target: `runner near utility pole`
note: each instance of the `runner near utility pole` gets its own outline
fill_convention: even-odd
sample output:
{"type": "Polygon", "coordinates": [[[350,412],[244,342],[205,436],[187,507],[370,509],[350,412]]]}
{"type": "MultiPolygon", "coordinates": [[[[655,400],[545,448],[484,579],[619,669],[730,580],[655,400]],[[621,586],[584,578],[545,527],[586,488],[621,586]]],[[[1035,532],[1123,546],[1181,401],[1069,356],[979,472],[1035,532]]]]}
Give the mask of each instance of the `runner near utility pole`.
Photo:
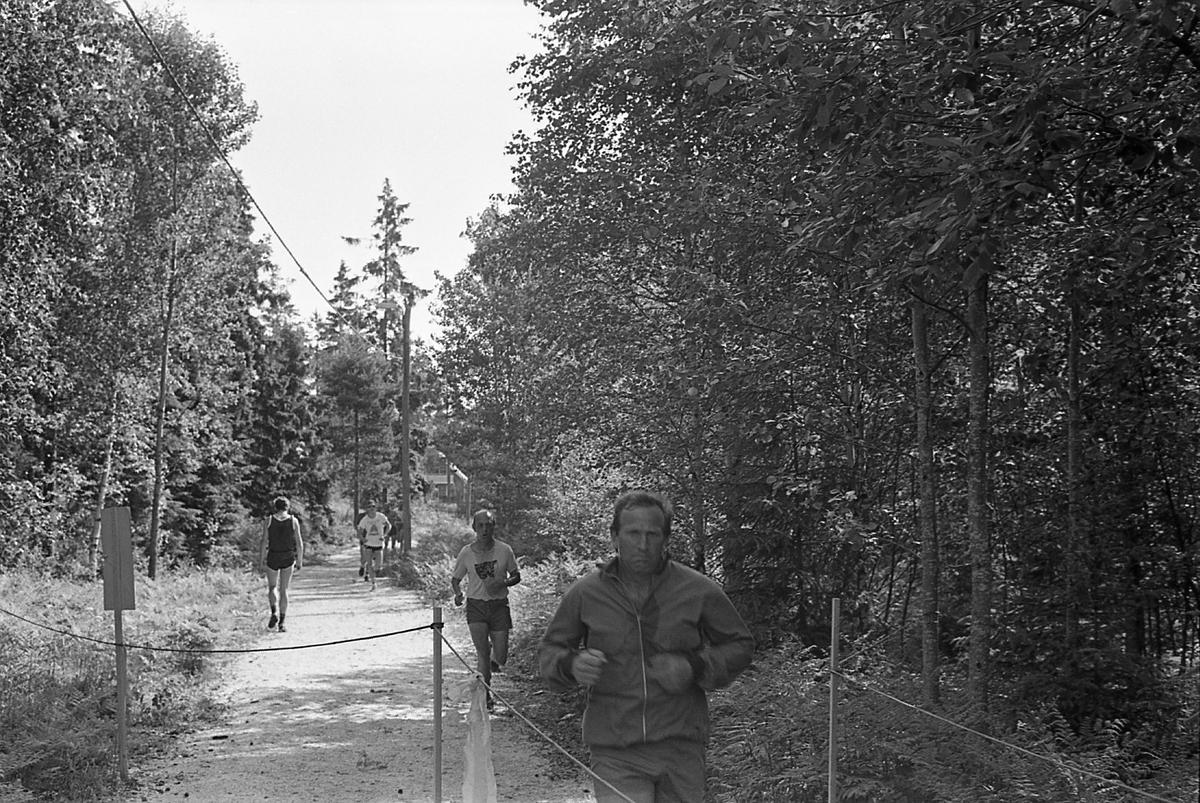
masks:
{"type": "Polygon", "coordinates": [[[376,577],[382,568],[383,550],[385,539],[392,526],[386,516],[379,512],[375,500],[369,500],[366,513],[360,519],[356,528],[360,542],[360,575],[372,585],[372,590],[376,589],[376,577]]]}

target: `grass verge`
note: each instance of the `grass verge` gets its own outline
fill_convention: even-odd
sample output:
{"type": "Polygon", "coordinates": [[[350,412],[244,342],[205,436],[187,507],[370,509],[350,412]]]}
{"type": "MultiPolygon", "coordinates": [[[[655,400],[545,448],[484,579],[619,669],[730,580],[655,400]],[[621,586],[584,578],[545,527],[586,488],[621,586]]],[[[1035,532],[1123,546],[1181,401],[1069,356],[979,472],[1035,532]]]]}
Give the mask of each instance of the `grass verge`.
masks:
{"type": "MultiPolygon", "coordinates": [[[[102,584],[48,579],[19,572],[0,576],[0,594],[4,609],[17,616],[0,614],[0,781],[33,794],[74,801],[101,800],[118,786],[116,735],[116,655],[113,612],[104,610],[102,584]]],[[[259,582],[249,571],[224,570],[176,572],[156,581],[138,578],[137,610],[122,613],[125,644],[166,648],[161,650],[128,649],[130,762],[157,749],[164,738],[216,713],[218,707],[211,695],[210,674],[219,659],[190,652],[167,651],[237,647],[258,601],[259,582]]]]}
{"type": "MultiPolygon", "coordinates": [[[[1168,680],[1177,688],[1153,729],[1119,721],[1099,721],[1071,729],[1052,708],[1018,712],[1013,726],[995,732],[1022,753],[952,727],[894,699],[919,701],[917,676],[879,652],[868,651],[843,670],[849,678],[839,706],[839,800],[878,803],[973,803],[1195,800],[1200,793],[1196,768],[1200,697],[1195,672],[1168,680]],[[1116,781],[1155,796],[1148,799],[1110,782],[1116,781]]],[[[0,575],[0,607],[18,616],[0,614],[0,802],[110,800],[121,787],[116,763],[114,614],[103,610],[101,585],[15,573],[0,575]]],[[[707,803],[819,803],[827,799],[828,669],[822,657],[796,643],[759,650],[754,666],[729,688],[709,696],[715,729],[710,744],[707,803]]],[[[139,577],[138,609],[125,615],[125,642],[184,650],[226,649],[240,647],[258,627],[264,601],[261,576],[248,569],[227,568],[202,571],[173,571],[153,582],[139,577]]],[[[509,664],[503,677],[505,699],[575,758],[588,760],[580,735],[583,693],[553,694],[538,677],[536,644],[566,585],[592,567],[589,560],[556,558],[522,568],[523,582],[512,590],[514,621],[509,664]]],[[[164,748],[172,737],[224,715],[215,693],[222,658],[189,652],[130,649],[131,764],[136,765],[164,748]]],[[[398,584],[451,611],[449,578],[457,551],[473,537],[465,518],[435,507],[414,508],[415,545],[409,556],[388,559],[386,574],[398,584]]],[[[935,713],[954,721],[971,721],[976,715],[957,703],[961,677],[946,675],[945,700],[935,713]]],[[[530,730],[529,737],[563,779],[576,775],[576,765],[530,730]]],[[[311,544],[308,559],[318,563],[330,545],[311,544]]]]}

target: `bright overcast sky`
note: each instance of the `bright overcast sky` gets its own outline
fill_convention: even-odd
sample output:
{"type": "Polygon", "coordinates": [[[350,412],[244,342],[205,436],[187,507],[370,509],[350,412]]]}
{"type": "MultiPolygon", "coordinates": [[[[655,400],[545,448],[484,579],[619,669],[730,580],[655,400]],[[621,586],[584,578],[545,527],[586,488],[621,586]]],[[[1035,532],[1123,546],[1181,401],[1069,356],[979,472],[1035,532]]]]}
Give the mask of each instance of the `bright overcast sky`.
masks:
{"type": "MultiPolygon", "coordinates": [[[[368,242],[385,177],[412,220],[403,232],[405,243],[420,249],[401,263],[408,280],[433,292],[435,271],[452,275],[464,265],[471,246],[462,236],[467,219],[479,216],[493,195],[510,192],[512,160],[504,151],[514,132],[534,130],[531,118],[518,99],[515,87],[519,79],[507,69],[517,55],[534,53],[541,16],[520,0],[135,0],[139,14],[148,7],[173,8],[200,35],[212,37],[236,67],[248,99],[258,104],[259,118],[248,146],[230,156],[248,187],[284,241],[328,298],[340,261],[357,270],[371,257],[368,242]],[[343,244],[342,236],[362,237],[365,244],[355,248],[343,244]]],[[[329,308],[272,237],[273,256],[304,320],[329,308]]],[[[432,294],[413,311],[414,335],[427,338],[437,333],[428,312],[432,294]]],[[[270,234],[259,221],[259,233],[270,234]]]]}

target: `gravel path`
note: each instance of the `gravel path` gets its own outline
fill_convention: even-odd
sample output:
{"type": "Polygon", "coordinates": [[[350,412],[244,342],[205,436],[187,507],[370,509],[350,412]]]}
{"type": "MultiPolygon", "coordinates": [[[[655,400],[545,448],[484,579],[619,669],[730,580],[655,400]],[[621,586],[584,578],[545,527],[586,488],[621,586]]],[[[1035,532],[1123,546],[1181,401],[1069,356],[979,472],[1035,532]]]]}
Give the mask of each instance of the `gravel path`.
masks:
{"type": "MultiPolygon", "coordinates": [[[[222,696],[228,703],[229,719],[218,727],[184,736],[176,756],[135,770],[139,787],[127,800],[162,803],[186,800],[204,803],[296,802],[349,803],[431,803],[434,796],[433,649],[432,610],[420,604],[414,594],[381,581],[376,591],[357,577],[357,546],[337,552],[323,565],[309,565],[294,578],[286,633],[266,631],[265,581],[263,589],[263,631],[257,647],[293,647],[420,628],[412,633],[332,646],[237,655],[225,669],[222,696]]],[[[552,780],[532,733],[518,718],[502,711],[490,719],[498,800],[519,803],[591,803],[590,783],[582,772],[574,781],[552,780]]],[[[461,801],[469,671],[443,644],[443,761],[441,801],[461,801]]],[[[465,659],[473,659],[470,639],[458,608],[444,610],[446,638],[465,659]]],[[[503,697],[504,675],[493,680],[498,693],[503,697]]]]}

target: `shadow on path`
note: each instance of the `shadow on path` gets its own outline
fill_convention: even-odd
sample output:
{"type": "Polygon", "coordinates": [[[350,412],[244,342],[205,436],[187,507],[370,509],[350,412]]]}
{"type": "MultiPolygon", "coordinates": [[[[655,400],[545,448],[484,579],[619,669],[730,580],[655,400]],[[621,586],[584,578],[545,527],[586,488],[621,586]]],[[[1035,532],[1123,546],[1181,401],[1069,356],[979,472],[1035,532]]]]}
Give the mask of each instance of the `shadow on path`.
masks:
{"type": "MultiPolygon", "coordinates": [[[[383,577],[375,591],[358,576],[358,550],[353,546],[335,553],[323,564],[306,566],[293,580],[285,634],[266,630],[266,588],[263,582],[261,632],[253,647],[292,646],[339,641],[418,628],[412,632],[350,643],[238,655],[227,663],[222,686],[228,714],[221,726],[185,736],[177,756],[139,772],[141,787],[127,799],[158,803],[187,800],[202,803],[298,802],[363,803],[434,800],[433,613],[413,592],[398,589],[383,577]]],[[[549,781],[547,769],[516,722],[493,719],[493,753],[500,801],[591,801],[582,788],[565,789],[549,781]]],[[[444,677],[443,696],[442,801],[460,801],[465,734],[466,685],[471,674],[439,639],[444,677]]],[[[465,625],[460,626],[458,610],[445,611],[447,638],[467,661],[474,657],[465,625]]]]}
{"type": "MultiPolygon", "coordinates": [[[[266,630],[266,588],[263,584],[262,634],[255,647],[293,646],[357,638],[416,628],[414,632],[363,641],[297,650],[255,653],[234,657],[225,668],[224,696],[228,707],[227,721],[218,728],[188,735],[162,781],[136,795],[142,800],[245,801],[334,801],[417,800],[433,786],[433,649],[432,610],[419,605],[414,594],[394,588],[384,577],[375,591],[358,577],[357,547],[336,552],[325,564],[306,566],[293,580],[285,634],[266,630]]],[[[443,708],[445,728],[461,727],[461,715],[450,701],[443,708]]],[[[448,694],[467,677],[446,661],[448,694]]],[[[448,755],[443,777],[453,778],[453,757],[448,755]]]]}

